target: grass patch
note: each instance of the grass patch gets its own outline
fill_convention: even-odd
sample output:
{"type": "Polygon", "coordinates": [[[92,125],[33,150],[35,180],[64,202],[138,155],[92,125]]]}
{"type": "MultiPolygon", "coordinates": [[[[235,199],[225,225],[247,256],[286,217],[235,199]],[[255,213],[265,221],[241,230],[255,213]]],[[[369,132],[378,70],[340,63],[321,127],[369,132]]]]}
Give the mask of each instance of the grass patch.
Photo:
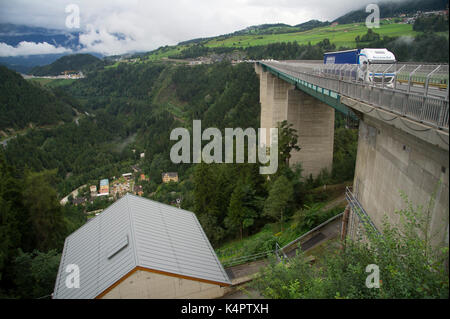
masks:
{"type": "Polygon", "coordinates": [[[176,118],[182,121],[188,121],[189,118],[188,113],[184,108],[187,104],[182,102],[177,99],[176,94],[172,93],[176,90],[172,83],[172,75],[176,68],[167,68],[160,74],[159,86],[153,99],[152,102],[155,105],[161,110],[165,110],[172,114],[176,118]]]}
{"type": "Polygon", "coordinates": [[[176,45],[178,46],[164,47],[163,47],[151,52],[152,53],[147,56],[146,57],[146,61],[149,62],[158,61],[164,58],[168,58],[175,55],[180,52],[188,46],[184,45],[176,45]]]}
{"type": "Polygon", "coordinates": [[[300,221],[294,217],[283,225],[283,231],[280,231],[280,225],[276,223],[267,224],[257,233],[241,240],[237,240],[229,242],[217,249],[215,251],[221,263],[226,263],[235,258],[252,255],[274,250],[277,242],[282,247],[304,234],[313,228],[319,225],[332,217],[337,215],[343,211],[342,205],[326,210],[321,210],[328,203],[320,203],[307,208],[301,212],[306,216],[300,221]]]}
{"type": "Polygon", "coordinates": [[[165,105],[165,109],[172,114],[177,118],[182,120],[183,121],[187,122],[188,118],[187,114],[178,106],[169,102],[165,105]]]}

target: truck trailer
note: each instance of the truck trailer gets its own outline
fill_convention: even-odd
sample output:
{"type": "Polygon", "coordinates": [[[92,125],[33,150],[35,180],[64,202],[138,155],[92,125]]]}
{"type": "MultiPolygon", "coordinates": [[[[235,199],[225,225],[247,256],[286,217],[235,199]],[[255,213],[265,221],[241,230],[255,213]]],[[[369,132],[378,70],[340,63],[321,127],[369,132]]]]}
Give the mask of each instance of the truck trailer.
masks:
{"type": "Polygon", "coordinates": [[[374,84],[383,83],[392,87],[395,79],[395,69],[396,59],[394,54],[386,49],[381,49],[365,48],[363,49],[357,49],[334,52],[328,52],[324,54],[324,64],[346,64],[358,66],[356,71],[356,75],[359,80],[374,84]]]}

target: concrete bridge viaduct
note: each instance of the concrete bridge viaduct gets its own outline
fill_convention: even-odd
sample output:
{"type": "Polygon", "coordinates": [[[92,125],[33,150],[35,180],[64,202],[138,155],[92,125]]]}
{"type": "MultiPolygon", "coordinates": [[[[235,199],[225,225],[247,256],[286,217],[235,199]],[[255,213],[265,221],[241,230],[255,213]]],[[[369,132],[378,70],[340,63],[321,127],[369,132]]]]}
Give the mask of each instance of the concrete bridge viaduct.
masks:
{"type": "Polygon", "coordinates": [[[432,79],[427,78],[423,89],[395,82],[393,89],[384,85],[369,85],[358,82],[351,66],[338,70],[326,70],[323,65],[294,62],[260,61],[255,63],[255,70],[260,80],[261,128],[277,127],[277,123],[286,120],[298,131],[300,151],[291,153],[290,165],[301,162],[304,172],[303,176],[317,176],[324,167],[331,172],[333,159],[334,126],[335,110],[359,119],[359,133],[355,175],[352,190],[349,195],[362,209],[351,209],[348,225],[349,232],[358,233],[357,220],[361,221],[361,211],[368,216],[373,227],[381,229],[383,215],[387,215],[389,220],[396,224],[399,220],[394,211],[407,208],[400,195],[401,190],[414,205],[425,205],[434,197],[434,206],[430,209],[431,219],[429,229],[434,235],[432,242],[437,245],[443,244],[448,246],[449,230],[449,148],[448,119],[449,115],[448,90],[448,65],[447,70],[447,90],[429,90],[432,79]]]}

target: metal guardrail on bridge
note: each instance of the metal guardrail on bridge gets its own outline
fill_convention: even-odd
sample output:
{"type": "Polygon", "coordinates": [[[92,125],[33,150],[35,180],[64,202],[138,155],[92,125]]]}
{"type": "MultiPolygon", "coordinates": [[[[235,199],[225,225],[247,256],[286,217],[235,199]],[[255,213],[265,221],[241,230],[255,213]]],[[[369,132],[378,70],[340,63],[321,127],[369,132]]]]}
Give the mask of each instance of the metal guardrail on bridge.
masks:
{"type": "Polygon", "coordinates": [[[368,83],[362,80],[358,66],[347,64],[336,65],[332,64],[300,63],[292,62],[286,63],[275,61],[262,61],[257,62],[271,72],[303,89],[309,90],[340,100],[340,96],[346,96],[372,105],[410,119],[447,131],[449,130],[449,86],[448,65],[419,65],[407,64],[375,65],[367,68],[366,72],[377,75],[378,80],[368,83]],[[394,73],[396,77],[391,82],[389,78],[394,73]]]}

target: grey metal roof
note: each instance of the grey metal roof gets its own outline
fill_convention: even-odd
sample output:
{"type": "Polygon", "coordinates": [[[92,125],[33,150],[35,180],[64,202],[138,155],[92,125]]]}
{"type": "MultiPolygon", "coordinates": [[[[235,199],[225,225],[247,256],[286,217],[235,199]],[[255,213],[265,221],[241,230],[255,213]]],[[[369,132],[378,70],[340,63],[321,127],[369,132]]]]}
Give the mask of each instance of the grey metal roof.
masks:
{"type": "Polygon", "coordinates": [[[53,298],[75,298],[86,299],[95,298],[121,278],[138,266],[154,270],[200,279],[227,284],[231,283],[194,213],[130,194],[127,194],[66,238],[56,281],[53,298]],[[78,265],[80,272],[80,288],[67,288],[65,282],[68,275],[65,268],[70,264],[78,265]]]}

